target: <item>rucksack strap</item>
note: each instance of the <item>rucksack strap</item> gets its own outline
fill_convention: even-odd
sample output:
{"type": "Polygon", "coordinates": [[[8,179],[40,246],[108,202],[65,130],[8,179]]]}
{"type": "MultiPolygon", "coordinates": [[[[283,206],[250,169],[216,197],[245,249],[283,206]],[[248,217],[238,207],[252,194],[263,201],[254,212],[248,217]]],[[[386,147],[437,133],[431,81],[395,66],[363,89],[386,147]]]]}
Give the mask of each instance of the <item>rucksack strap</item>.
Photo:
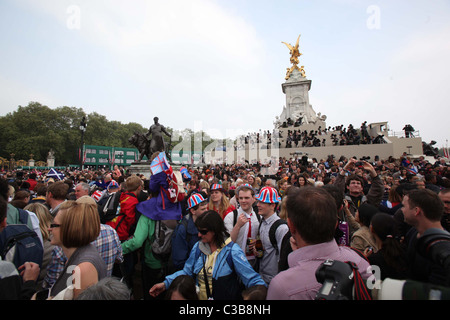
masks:
{"type": "Polygon", "coordinates": [[[19,213],[19,220],[21,224],[28,225],[29,214],[28,213],[26,210],[19,208],[17,208],[19,213]]]}
{"type": "MultiPolygon", "coordinates": [[[[203,266],[203,270],[205,285],[208,300],[212,300],[213,298],[212,294],[210,291],[208,279],[205,264],[206,258],[204,255],[202,258],[203,266]]],[[[234,272],[235,272],[234,264],[232,256],[232,248],[235,243],[231,241],[232,242],[228,243],[226,247],[230,247],[230,249],[226,258],[226,261],[233,273],[234,272]]],[[[197,245],[197,251],[196,249],[195,258],[197,258],[193,261],[197,261],[199,257],[201,252],[199,247],[197,245]]]]}
{"type": "Polygon", "coordinates": [[[239,210],[235,209],[233,211],[233,226],[235,226],[237,222],[238,211],[239,210]]]}
{"type": "Polygon", "coordinates": [[[269,239],[272,245],[275,249],[276,250],[276,254],[279,255],[279,251],[277,243],[276,235],[276,231],[279,226],[282,225],[287,224],[287,222],[286,221],[282,219],[277,219],[272,225],[269,230],[269,239]]]}
{"type": "MultiPolygon", "coordinates": [[[[191,235],[188,231],[188,223],[189,215],[187,215],[178,223],[184,226],[186,233],[186,241],[189,246],[189,244],[191,239],[191,235]]],[[[174,234],[173,236],[175,236],[175,231],[174,234]]]]}
{"type": "MultiPolygon", "coordinates": [[[[237,223],[238,211],[238,209],[234,209],[233,212],[233,226],[237,223]]],[[[254,212],[254,213],[256,216],[259,223],[261,223],[261,219],[262,219],[260,215],[258,213],[254,212]]]]}
{"type": "Polygon", "coordinates": [[[353,250],[356,253],[362,258],[366,261],[370,263],[368,259],[364,254],[363,252],[351,246],[345,245],[338,245],[342,247],[346,247],[353,250]]]}
{"type": "MultiPolygon", "coordinates": [[[[279,255],[279,251],[277,243],[276,234],[278,227],[287,223],[286,221],[282,219],[278,219],[272,224],[269,230],[269,240],[272,246],[275,250],[276,251],[276,255],[279,255]]],[[[258,230],[258,235],[260,235],[260,229],[262,224],[260,223],[258,230]]]]}

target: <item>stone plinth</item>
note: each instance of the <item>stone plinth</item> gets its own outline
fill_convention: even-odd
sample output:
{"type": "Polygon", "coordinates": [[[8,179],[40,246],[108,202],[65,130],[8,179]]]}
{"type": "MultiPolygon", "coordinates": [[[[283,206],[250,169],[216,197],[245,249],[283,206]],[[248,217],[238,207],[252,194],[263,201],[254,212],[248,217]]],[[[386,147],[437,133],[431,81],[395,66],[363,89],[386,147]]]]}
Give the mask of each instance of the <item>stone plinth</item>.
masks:
{"type": "MultiPolygon", "coordinates": [[[[148,180],[152,174],[151,175],[150,168],[150,161],[142,161],[140,162],[135,162],[131,164],[127,171],[131,174],[143,174],[148,180]]],[[[171,164],[172,168],[175,172],[176,170],[180,171],[181,165],[173,164],[171,164]]]]}
{"type": "Polygon", "coordinates": [[[143,161],[139,162],[133,162],[129,168],[127,170],[128,173],[133,174],[142,174],[148,179],[149,179],[151,175],[150,168],[150,161],[143,161]]]}

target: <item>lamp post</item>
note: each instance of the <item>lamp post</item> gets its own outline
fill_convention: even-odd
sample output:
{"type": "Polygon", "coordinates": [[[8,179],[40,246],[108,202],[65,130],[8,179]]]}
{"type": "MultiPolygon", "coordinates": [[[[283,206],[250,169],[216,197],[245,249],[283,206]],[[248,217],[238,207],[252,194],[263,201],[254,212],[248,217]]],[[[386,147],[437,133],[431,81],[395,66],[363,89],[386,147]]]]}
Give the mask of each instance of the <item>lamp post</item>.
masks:
{"type": "Polygon", "coordinates": [[[83,156],[84,138],[84,134],[86,130],[87,125],[85,116],[84,115],[81,121],[79,129],[80,129],[81,133],[81,140],[80,157],[80,169],[83,170],[83,156]]]}

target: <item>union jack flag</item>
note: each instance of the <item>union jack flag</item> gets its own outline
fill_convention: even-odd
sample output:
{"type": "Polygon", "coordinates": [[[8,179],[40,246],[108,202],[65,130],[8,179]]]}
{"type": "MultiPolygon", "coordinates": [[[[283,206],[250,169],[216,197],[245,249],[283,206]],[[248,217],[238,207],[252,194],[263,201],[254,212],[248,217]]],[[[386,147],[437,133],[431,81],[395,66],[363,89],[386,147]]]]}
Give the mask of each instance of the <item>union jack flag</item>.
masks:
{"type": "Polygon", "coordinates": [[[171,175],[173,172],[171,167],[167,160],[165,152],[160,152],[157,157],[155,157],[151,163],[150,167],[153,175],[161,172],[166,172],[166,174],[171,175]]]}

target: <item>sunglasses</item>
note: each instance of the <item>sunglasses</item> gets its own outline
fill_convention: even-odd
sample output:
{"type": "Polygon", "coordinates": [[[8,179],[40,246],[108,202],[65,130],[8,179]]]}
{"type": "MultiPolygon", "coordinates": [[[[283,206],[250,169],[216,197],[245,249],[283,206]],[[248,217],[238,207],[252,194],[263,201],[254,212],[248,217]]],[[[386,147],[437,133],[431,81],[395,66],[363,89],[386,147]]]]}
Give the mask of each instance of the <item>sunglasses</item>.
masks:
{"type": "Polygon", "coordinates": [[[204,229],[200,229],[197,231],[203,235],[206,235],[209,231],[210,230],[204,229]]]}
{"type": "Polygon", "coordinates": [[[56,228],[62,226],[59,224],[50,224],[50,228],[56,228]]]}

